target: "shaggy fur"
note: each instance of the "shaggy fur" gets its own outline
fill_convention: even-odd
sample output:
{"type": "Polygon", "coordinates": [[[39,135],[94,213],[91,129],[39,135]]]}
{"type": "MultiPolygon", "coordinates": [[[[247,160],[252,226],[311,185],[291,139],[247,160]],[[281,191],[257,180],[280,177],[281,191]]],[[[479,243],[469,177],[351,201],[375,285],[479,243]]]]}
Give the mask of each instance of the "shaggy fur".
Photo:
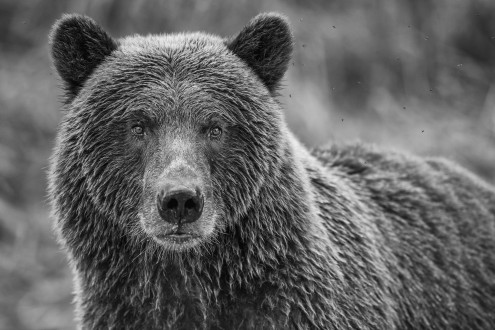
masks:
{"type": "Polygon", "coordinates": [[[54,27],[51,38],[53,60],[68,93],[50,171],[50,192],[58,236],[68,255],[75,279],[76,308],[79,325],[88,329],[495,329],[495,189],[460,168],[443,160],[424,159],[363,146],[331,146],[309,152],[289,133],[274,95],[288,64],[293,42],[286,20],[277,14],[262,14],[253,19],[236,37],[225,39],[200,33],[191,34],[134,36],[115,41],[90,19],[82,16],[64,16],[54,27]],[[156,238],[171,228],[157,217],[155,202],[157,182],[179,163],[198,174],[206,195],[202,218],[186,228],[200,237],[188,246],[156,238]],[[213,139],[207,134],[211,127],[221,127],[223,136],[213,139]],[[132,134],[135,124],[144,128],[145,135],[132,134]]]}

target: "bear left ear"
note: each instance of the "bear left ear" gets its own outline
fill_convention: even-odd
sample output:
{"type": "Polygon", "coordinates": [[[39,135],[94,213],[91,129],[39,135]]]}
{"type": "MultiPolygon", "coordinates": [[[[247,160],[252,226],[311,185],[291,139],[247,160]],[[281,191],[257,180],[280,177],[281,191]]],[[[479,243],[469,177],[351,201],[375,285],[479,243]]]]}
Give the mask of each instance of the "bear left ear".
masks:
{"type": "Polygon", "coordinates": [[[64,15],[61,19],[56,22],[52,28],[49,38],[49,42],[51,47],[51,53],[54,65],[60,76],[63,80],[69,99],[75,97],[84,83],[97,66],[101,64],[108,55],[117,48],[117,42],[110,36],[94,21],[88,17],[80,15],[64,15]]]}
{"type": "Polygon", "coordinates": [[[270,92],[274,92],[287,69],[291,57],[293,46],[293,37],[287,19],[279,14],[273,13],[267,13],[258,15],[249,22],[238,35],[226,42],[227,47],[235,54],[249,65],[249,66],[263,82],[270,92]]]}

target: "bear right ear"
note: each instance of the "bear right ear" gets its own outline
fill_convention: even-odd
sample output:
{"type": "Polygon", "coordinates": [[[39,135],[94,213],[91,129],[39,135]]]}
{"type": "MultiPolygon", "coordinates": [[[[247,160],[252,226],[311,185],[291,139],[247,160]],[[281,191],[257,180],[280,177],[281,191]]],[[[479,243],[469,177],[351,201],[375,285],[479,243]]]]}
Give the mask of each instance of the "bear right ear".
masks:
{"type": "Polygon", "coordinates": [[[276,13],[266,13],[258,15],[250,21],[248,25],[244,27],[240,33],[232,39],[226,42],[227,47],[247,64],[262,81],[270,92],[274,92],[286,71],[291,57],[293,46],[293,37],[288,23],[286,18],[276,13]]]}
{"type": "Polygon", "coordinates": [[[49,38],[49,42],[51,47],[51,53],[54,65],[58,73],[62,79],[69,99],[71,99],[76,96],[83,84],[99,64],[113,51],[118,47],[117,42],[110,36],[95,22],[91,18],[80,15],[65,15],[56,22],[52,28],[49,38]]]}

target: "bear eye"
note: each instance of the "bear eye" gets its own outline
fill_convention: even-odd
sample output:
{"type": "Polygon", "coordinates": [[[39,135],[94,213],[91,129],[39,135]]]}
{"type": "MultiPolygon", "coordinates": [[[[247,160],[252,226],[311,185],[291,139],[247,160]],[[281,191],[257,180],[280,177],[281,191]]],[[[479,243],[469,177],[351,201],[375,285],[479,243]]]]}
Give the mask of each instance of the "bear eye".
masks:
{"type": "Polygon", "coordinates": [[[210,138],[214,139],[218,139],[222,134],[222,129],[219,127],[217,126],[215,126],[211,128],[209,134],[210,138]]]}
{"type": "Polygon", "coordinates": [[[135,135],[140,136],[144,135],[144,127],[142,125],[138,124],[139,125],[134,125],[131,129],[132,133],[135,135]]]}

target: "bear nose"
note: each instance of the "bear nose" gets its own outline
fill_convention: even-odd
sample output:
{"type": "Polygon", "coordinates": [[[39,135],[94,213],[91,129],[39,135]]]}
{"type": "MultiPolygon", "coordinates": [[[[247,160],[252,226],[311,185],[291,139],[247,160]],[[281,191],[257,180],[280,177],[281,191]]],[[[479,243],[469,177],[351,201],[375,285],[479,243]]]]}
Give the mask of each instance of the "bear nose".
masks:
{"type": "Polygon", "coordinates": [[[199,188],[192,190],[188,188],[176,187],[175,188],[163,189],[158,193],[157,200],[157,205],[158,211],[162,219],[169,223],[176,224],[192,223],[200,218],[203,208],[203,197],[199,188]]]}

